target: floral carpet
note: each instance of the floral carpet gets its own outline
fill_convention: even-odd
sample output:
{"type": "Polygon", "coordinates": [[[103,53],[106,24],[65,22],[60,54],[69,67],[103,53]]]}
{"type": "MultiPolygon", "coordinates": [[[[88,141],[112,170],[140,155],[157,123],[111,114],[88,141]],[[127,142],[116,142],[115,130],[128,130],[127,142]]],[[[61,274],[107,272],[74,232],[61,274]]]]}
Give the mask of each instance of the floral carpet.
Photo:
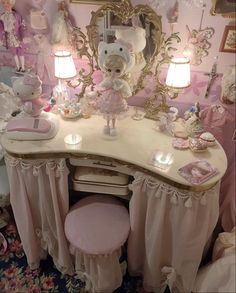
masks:
{"type": "MultiPolygon", "coordinates": [[[[45,260],[41,261],[40,269],[34,270],[30,270],[28,266],[18,233],[14,222],[1,229],[1,232],[7,240],[8,247],[4,255],[0,256],[0,293],[45,293],[52,292],[67,293],[65,292],[76,293],[85,292],[84,288],[85,284],[75,276],[73,277],[66,275],[62,275],[55,267],[50,256],[45,260]]],[[[113,293],[145,293],[144,289],[142,289],[142,280],[139,278],[134,278],[126,274],[123,280],[122,286],[113,293]]]]}

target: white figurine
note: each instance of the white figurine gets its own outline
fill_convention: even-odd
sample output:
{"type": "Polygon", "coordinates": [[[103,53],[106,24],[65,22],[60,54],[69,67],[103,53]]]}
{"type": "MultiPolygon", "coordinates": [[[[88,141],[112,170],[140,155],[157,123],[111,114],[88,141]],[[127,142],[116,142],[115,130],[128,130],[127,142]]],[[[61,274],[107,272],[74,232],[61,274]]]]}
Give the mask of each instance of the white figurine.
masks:
{"type": "Polygon", "coordinates": [[[130,97],[132,94],[129,84],[122,77],[127,71],[131,62],[130,53],[126,47],[116,43],[112,43],[108,44],[104,42],[100,42],[98,48],[98,63],[101,69],[105,74],[105,79],[99,84],[103,88],[102,95],[98,102],[98,107],[101,114],[103,115],[107,122],[104,129],[104,133],[111,136],[116,136],[117,133],[116,128],[116,122],[117,118],[122,116],[128,109],[126,98],[130,97]]]}

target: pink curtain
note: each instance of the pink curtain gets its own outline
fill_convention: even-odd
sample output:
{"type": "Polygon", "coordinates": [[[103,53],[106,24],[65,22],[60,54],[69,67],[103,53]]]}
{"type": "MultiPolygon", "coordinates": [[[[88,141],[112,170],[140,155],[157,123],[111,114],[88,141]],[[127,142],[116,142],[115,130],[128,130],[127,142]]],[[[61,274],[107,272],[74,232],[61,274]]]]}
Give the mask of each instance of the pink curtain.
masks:
{"type": "Polygon", "coordinates": [[[236,208],[235,177],[236,174],[235,171],[236,166],[235,165],[235,156],[232,160],[228,160],[228,168],[221,182],[220,205],[220,212],[221,224],[224,230],[225,231],[230,232],[232,229],[236,224],[236,208]]]}
{"type": "Polygon", "coordinates": [[[106,293],[110,293],[121,286],[122,282],[122,267],[120,263],[119,264],[119,259],[121,255],[121,249],[119,249],[110,254],[102,255],[93,255],[85,254],[81,252],[77,249],[71,249],[74,250],[75,260],[75,267],[76,273],[80,278],[86,282],[86,286],[87,292],[106,293]]]}
{"type": "Polygon", "coordinates": [[[203,253],[205,245],[210,237],[217,222],[219,214],[219,184],[205,192],[190,192],[176,188],[143,173],[137,172],[134,180],[131,186],[133,193],[130,203],[131,230],[128,242],[128,268],[131,275],[142,275],[145,290],[155,292],[164,292],[167,284],[174,292],[191,292],[203,253]]]}
{"type": "Polygon", "coordinates": [[[57,269],[63,273],[72,274],[73,270],[72,261],[69,252],[68,244],[64,234],[64,220],[69,207],[68,186],[68,170],[66,164],[65,159],[45,160],[26,160],[14,158],[6,154],[5,159],[9,178],[10,190],[10,200],[19,233],[27,259],[29,266],[33,269],[39,267],[40,259],[46,256],[47,252],[52,256],[57,269]]]}
{"type": "Polygon", "coordinates": [[[235,203],[236,199],[235,188],[235,167],[236,163],[235,150],[235,140],[233,140],[233,136],[235,129],[235,107],[230,105],[226,107],[226,105],[222,106],[221,104],[214,104],[205,108],[201,113],[201,118],[204,125],[205,130],[213,133],[224,149],[226,153],[228,161],[228,167],[226,172],[224,176],[221,181],[220,200],[220,221],[224,231],[230,232],[236,224],[236,207],[235,203]]]}

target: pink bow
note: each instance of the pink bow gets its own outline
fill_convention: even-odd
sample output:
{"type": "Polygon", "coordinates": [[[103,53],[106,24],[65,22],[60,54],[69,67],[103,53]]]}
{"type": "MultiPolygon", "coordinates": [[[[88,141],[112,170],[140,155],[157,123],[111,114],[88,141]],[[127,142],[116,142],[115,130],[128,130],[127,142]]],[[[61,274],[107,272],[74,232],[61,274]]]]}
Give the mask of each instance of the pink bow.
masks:
{"type": "Polygon", "coordinates": [[[36,75],[25,74],[24,76],[24,80],[23,81],[25,85],[30,85],[34,87],[39,87],[41,85],[41,81],[39,77],[36,75]]]}

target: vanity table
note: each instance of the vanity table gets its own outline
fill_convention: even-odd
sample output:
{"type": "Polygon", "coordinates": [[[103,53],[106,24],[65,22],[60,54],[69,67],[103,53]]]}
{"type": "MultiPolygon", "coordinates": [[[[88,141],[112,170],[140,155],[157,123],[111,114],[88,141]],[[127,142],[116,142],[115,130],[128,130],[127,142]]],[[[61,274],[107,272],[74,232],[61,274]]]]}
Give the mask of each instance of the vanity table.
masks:
{"type": "Polygon", "coordinates": [[[69,208],[68,185],[68,176],[71,164],[83,166],[90,164],[132,175],[134,179],[129,188],[133,191],[130,203],[130,213],[131,229],[128,244],[128,265],[130,273],[134,275],[143,275],[145,289],[152,291],[163,291],[166,285],[174,286],[187,292],[192,287],[205,245],[217,222],[219,209],[218,205],[219,183],[227,168],[227,161],[226,156],[220,144],[208,149],[205,153],[198,154],[193,153],[189,150],[182,151],[172,148],[172,137],[153,129],[156,122],[146,119],[135,121],[130,117],[119,121],[118,127],[119,133],[116,139],[105,139],[102,132],[105,120],[100,116],[93,116],[89,119],[80,119],[75,121],[60,119],[60,125],[58,133],[53,139],[41,141],[14,141],[7,138],[6,134],[2,135],[1,143],[7,153],[5,157],[10,182],[11,202],[17,226],[30,268],[37,268],[41,258],[48,253],[53,257],[55,265],[63,273],[73,274],[73,265],[64,234],[64,220],[69,208]],[[192,186],[176,172],[180,167],[198,159],[205,159],[220,170],[218,174],[200,186],[192,186]],[[149,163],[152,152],[158,149],[171,152],[175,158],[167,171],[159,169],[149,163]],[[68,145],[64,143],[64,137],[72,133],[82,135],[82,143],[75,145],[68,145]],[[168,283],[174,274],[174,284],[168,283]]]}

